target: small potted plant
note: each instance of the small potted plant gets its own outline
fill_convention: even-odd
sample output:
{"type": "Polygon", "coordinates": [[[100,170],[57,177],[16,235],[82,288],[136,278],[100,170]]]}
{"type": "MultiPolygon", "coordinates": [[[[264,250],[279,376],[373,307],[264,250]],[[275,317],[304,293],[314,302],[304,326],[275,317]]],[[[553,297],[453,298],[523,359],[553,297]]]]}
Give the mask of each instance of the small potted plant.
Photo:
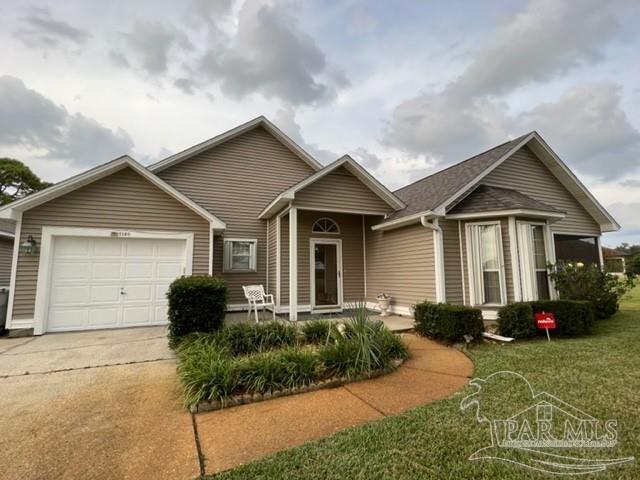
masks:
{"type": "Polygon", "coordinates": [[[385,317],[390,315],[388,311],[392,297],[383,292],[376,297],[377,305],[381,312],[381,316],[385,317]]]}

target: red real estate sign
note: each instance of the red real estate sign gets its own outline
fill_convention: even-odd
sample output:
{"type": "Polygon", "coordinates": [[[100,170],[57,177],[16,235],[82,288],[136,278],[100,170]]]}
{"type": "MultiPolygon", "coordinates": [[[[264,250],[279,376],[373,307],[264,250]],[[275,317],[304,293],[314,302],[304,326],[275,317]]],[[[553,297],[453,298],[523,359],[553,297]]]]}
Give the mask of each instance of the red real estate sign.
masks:
{"type": "Polygon", "coordinates": [[[556,322],[554,314],[550,312],[539,312],[535,313],[535,317],[536,325],[538,329],[556,329],[556,322]]]}

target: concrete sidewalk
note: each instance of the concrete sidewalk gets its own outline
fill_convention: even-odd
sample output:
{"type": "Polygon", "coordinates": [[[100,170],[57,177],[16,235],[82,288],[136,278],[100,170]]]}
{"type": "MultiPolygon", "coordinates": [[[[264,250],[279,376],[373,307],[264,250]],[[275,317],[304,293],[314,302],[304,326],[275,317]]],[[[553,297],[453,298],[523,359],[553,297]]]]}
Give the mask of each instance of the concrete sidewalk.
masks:
{"type": "Polygon", "coordinates": [[[373,379],[346,385],[342,387],[287,397],[195,415],[206,473],[215,473],[315,439],[327,436],[350,427],[402,412],[425,403],[447,397],[466,385],[473,372],[473,363],[459,351],[413,335],[403,335],[413,357],[394,373],[373,379]]]}

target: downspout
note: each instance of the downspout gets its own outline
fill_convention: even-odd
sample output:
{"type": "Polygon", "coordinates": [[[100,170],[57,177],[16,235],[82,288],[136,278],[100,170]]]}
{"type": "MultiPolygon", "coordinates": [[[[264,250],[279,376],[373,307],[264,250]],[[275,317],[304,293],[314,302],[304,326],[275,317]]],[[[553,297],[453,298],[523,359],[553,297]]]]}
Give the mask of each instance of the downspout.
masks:
{"type": "Polygon", "coordinates": [[[420,217],[421,226],[432,230],[433,234],[435,269],[436,301],[444,303],[446,301],[445,288],[444,248],[443,245],[443,234],[442,229],[439,225],[439,217],[432,215],[425,215],[420,217]]]}

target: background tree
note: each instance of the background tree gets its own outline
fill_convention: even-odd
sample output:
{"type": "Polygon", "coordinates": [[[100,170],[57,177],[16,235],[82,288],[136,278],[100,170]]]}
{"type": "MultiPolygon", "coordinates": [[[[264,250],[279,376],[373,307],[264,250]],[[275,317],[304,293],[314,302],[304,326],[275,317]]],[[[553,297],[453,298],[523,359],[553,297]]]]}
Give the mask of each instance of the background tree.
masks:
{"type": "Polygon", "coordinates": [[[626,272],[628,276],[632,277],[636,276],[640,276],[640,254],[639,254],[626,261],[626,272]]]}
{"type": "Polygon", "coordinates": [[[23,197],[29,194],[43,189],[51,185],[51,183],[42,181],[30,168],[18,160],[10,158],[0,158],[0,205],[6,204],[23,197]]]}

